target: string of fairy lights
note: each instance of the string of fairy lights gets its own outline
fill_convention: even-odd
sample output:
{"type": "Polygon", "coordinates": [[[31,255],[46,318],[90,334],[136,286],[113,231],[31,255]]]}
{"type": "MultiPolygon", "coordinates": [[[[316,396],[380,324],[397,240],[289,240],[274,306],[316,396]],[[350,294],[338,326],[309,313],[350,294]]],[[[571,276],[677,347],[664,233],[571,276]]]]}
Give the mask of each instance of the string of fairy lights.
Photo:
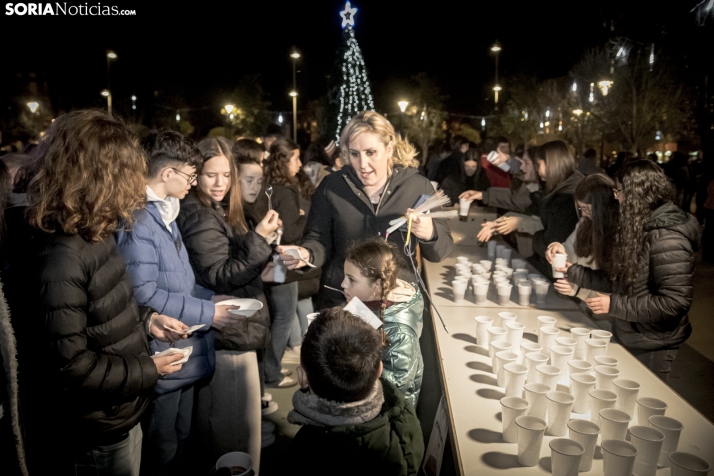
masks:
{"type": "Polygon", "coordinates": [[[339,109],[336,133],[336,143],[339,143],[339,137],[343,128],[354,115],[367,109],[374,110],[374,103],[363,57],[355,36],[353,28],[354,22],[354,15],[358,11],[347,2],[345,8],[340,14],[343,20],[342,25],[347,36],[347,47],[342,61],[341,72],[342,76],[339,94],[339,109]]]}

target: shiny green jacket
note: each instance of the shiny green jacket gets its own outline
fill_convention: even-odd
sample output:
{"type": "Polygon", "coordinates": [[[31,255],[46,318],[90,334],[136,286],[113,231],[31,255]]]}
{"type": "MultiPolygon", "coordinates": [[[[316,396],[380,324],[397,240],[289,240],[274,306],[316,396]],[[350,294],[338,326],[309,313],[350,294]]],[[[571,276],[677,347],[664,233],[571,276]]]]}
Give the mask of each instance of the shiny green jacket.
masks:
{"type": "Polygon", "coordinates": [[[389,340],[389,345],[384,349],[382,359],[384,367],[382,376],[404,394],[405,398],[416,408],[423,377],[423,361],[419,343],[423,322],[423,314],[424,304],[422,295],[416,285],[397,280],[397,286],[390,294],[387,299],[394,303],[385,310],[384,323],[384,329],[389,340]]]}

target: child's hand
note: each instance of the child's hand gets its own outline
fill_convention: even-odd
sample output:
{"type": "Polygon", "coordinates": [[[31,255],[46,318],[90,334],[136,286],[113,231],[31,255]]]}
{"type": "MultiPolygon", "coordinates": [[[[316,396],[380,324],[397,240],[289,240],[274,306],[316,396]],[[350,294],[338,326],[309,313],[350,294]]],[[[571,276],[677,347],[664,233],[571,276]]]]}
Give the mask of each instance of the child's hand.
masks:
{"type": "Polygon", "coordinates": [[[482,228],[477,235],[477,239],[481,242],[486,242],[490,240],[494,233],[495,229],[495,222],[486,222],[481,224],[482,228]]]}
{"type": "Polygon", "coordinates": [[[552,264],[554,258],[557,253],[562,254],[566,254],[565,248],[562,244],[557,242],[553,242],[547,248],[545,256],[548,262],[552,264]]]}
{"type": "Polygon", "coordinates": [[[605,314],[609,313],[610,307],[610,296],[605,294],[597,293],[598,297],[594,298],[587,299],[586,302],[588,306],[593,312],[595,314],[605,314]]]}
{"type": "Polygon", "coordinates": [[[483,192],[479,191],[469,190],[464,192],[459,195],[459,199],[476,200],[481,200],[483,195],[483,192]]]}
{"type": "Polygon", "coordinates": [[[178,320],[168,316],[157,314],[152,314],[149,326],[151,335],[156,339],[165,342],[174,342],[186,338],[187,334],[182,334],[168,329],[174,329],[178,331],[182,331],[189,328],[185,324],[178,320]]]}
{"type": "Polygon", "coordinates": [[[558,279],[552,286],[560,293],[564,295],[568,296],[572,295],[573,291],[573,287],[572,287],[571,283],[564,279],[558,279]]]}
{"type": "Polygon", "coordinates": [[[506,217],[505,216],[498,219],[496,223],[495,231],[500,234],[503,235],[509,234],[517,230],[519,222],[519,218],[514,216],[506,217]]]}
{"type": "Polygon", "coordinates": [[[266,238],[272,233],[276,231],[282,224],[278,214],[275,210],[270,210],[256,227],[255,232],[266,238]]]}

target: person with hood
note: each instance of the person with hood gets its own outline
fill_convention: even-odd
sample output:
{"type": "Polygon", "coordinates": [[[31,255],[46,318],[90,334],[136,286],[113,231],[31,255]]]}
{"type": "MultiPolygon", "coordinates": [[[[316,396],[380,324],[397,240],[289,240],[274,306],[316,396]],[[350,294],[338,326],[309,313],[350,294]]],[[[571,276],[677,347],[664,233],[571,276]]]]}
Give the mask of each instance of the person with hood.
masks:
{"type": "Polygon", "coordinates": [[[467,190],[484,190],[488,189],[490,185],[486,176],[480,163],[480,151],[476,148],[471,148],[459,158],[457,163],[450,169],[440,184],[440,187],[452,201],[452,204],[458,204],[460,195],[467,190]]]}
{"type": "Polygon", "coordinates": [[[687,340],[692,331],[688,316],[693,296],[694,252],[699,248],[700,228],[696,218],[678,208],[672,201],[674,191],[670,181],[658,165],[648,160],[637,160],[626,164],[618,172],[613,192],[619,203],[619,211],[617,232],[613,239],[611,274],[574,264],[567,263],[567,278],[570,283],[599,292],[598,296],[585,300],[594,314],[608,314],[615,319],[614,333],[618,341],[666,383],[679,347],[687,340]]]}
{"type": "Polygon", "coordinates": [[[447,225],[440,219],[433,220],[427,215],[415,215],[412,221],[410,245],[405,247],[407,232],[397,230],[386,236],[391,221],[405,215],[423,194],[429,196],[435,193],[432,184],[413,167],[408,167],[414,156],[414,148],[394,132],[393,126],[381,115],[372,111],[365,111],[356,115],[342,132],[340,143],[342,157],[351,164],[325,178],[314,195],[301,245],[298,249],[301,259],[286,253],[284,247],[278,247],[281,258],[290,269],[305,267],[307,262],[323,268],[320,292],[317,297],[316,309],[320,310],[345,303],[339,288],[344,279],[344,264],[348,244],[356,240],[377,237],[385,238],[405,252],[400,254],[398,277],[409,282],[416,279],[411,261],[418,241],[422,257],[433,262],[439,262],[448,256],[453,246],[453,240],[447,225]]]}
{"type": "Polygon", "coordinates": [[[293,409],[287,416],[289,423],[301,425],[291,444],[291,460],[301,460],[312,476],[333,476],[337,467],[341,476],[354,476],[374,473],[393,476],[416,476],[424,455],[424,443],[420,425],[413,408],[387,379],[381,378],[383,348],[382,339],[372,326],[353,314],[340,308],[333,308],[318,315],[309,327],[301,347],[300,364],[296,370],[300,386],[293,396],[293,409]]]}
{"type": "MultiPolygon", "coordinates": [[[[121,230],[116,233],[117,249],[124,258],[128,274],[131,279],[135,298],[140,305],[152,307],[161,313],[176,318],[188,326],[204,325],[174,347],[185,349],[190,347],[192,351],[182,370],[159,380],[157,386],[157,396],[144,424],[144,445],[141,471],[153,475],[167,475],[184,465],[184,447],[191,428],[195,382],[212,374],[215,366],[215,354],[211,327],[221,329],[228,324],[238,321],[240,317],[230,313],[231,306],[215,306],[214,302],[232,298],[219,295],[197,284],[176,220],[180,210],[179,200],[184,198],[196,180],[196,166],[202,162],[200,152],[177,131],[153,131],[143,141],[150,175],[146,184],[147,206],[135,213],[135,224],[131,230],[121,230]]],[[[151,347],[152,353],[166,351],[171,345],[152,340],[151,347]]]]}
{"type": "Polygon", "coordinates": [[[411,284],[396,278],[398,269],[398,255],[392,244],[383,239],[373,239],[357,243],[349,248],[345,262],[345,278],[341,284],[347,302],[356,297],[360,300],[383,321],[382,334],[385,345],[382,358],[384,368],[382,377],[393,384],[416,409],[423,376],[423,360],[419,343],[423,322],[424,302],[416,284],[411,284]]]}

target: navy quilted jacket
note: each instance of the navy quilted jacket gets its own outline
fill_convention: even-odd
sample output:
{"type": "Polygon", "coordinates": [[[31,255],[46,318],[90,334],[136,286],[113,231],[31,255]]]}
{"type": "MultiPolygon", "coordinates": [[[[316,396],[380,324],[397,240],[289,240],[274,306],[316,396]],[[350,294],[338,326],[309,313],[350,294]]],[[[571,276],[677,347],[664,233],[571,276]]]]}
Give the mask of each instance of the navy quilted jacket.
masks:
{"type": "Polygon", "coordinates": [[[171,223],[172,233],[168,231],[154,203],[149,202],[145,208],[136,212],[136,221],[131,231],[121,231],[116,233],[117,247],[126,262],[126,269],[132,283],[134,296],[139,305],[152,307],[160,313],[177,319],[189,326],[205,324],[204,328],[194,333],[188,338],[171,344],[153,340],[151,344],[151,353],[160,352],[172,346],[180,348],[192,346],[193,350],[188,362],[184,363],[182,369],[159,379],[156,393],[163,394],[185,387],[201,378],[212,374],[215,364],[215,356],[212,334],[209,332],[215,311],[214,305],[210,300],[213,292],[196,284],[195,278],[186,249],[175,221],[171,223]]]}

